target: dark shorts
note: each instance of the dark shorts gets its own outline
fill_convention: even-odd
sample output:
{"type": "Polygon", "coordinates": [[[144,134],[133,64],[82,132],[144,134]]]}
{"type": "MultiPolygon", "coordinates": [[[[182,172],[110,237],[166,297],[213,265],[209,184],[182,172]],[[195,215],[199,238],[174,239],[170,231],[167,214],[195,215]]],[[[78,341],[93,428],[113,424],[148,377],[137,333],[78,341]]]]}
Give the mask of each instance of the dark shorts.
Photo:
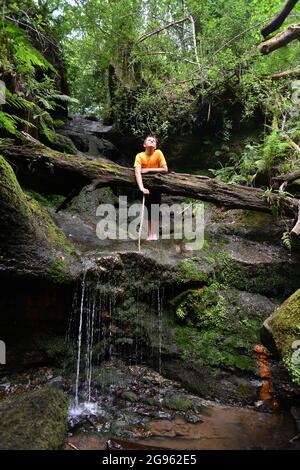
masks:
{"type": "Polygon", "coordinates": [[[153,189],[149,188],[150,193],[149,195],[145,195],[145,207],[147,208],[148,212],[148,220],[151,216],[151,205],[154,204],[161,204],[161,192],[156,190],[151,190],[153,189]]]}

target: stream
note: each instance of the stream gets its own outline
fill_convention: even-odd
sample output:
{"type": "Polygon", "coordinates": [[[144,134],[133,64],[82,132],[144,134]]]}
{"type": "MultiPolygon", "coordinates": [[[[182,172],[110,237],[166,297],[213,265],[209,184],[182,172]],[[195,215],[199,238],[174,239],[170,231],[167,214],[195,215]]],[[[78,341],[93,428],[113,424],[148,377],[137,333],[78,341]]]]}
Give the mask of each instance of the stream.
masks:
{"type": "MultiPolygon", "coordinates": [[[[271,395],[266,396],[262,393],[260,399],[252,406],[228,406],[217,401],[207,400],[189,392],[180,383],[168,379],[161,374],[163,363],[162,347],[163,339],[163,289],[158,289],[152,294],[148,309],[154,309],[156,319],[152,326],[157,330],[157,344],[156,351],[144,347],[142,335],[142,325],[138,323],[132,337],[128,337],[128,344],[122,342],[120,331],[124,326],[117,312],[117,295],[103,290],[99,276],[95,278],[86,271],[75,294],[68,328],[67,341],[73,345],[75,362],[74,367],[73,383],[69,385],[69,392],[73,395],[69,408],[68,436],[66,440],[66,450],[87,450],[113,448],[129,449],[149,448],[186,449],[286,449],[293,438],[297,433],[295,423],[290,413],[280,407],[276,400],[272,401],[271,395]],[[149,361],[154,368],[148,367],[149,361]]],[[[268,381],[264,380],[261,384],[261,390],[265,392],[268,381]]],[[[261,347],[256,349],[262,354],[265,350],[261,347]]]]}

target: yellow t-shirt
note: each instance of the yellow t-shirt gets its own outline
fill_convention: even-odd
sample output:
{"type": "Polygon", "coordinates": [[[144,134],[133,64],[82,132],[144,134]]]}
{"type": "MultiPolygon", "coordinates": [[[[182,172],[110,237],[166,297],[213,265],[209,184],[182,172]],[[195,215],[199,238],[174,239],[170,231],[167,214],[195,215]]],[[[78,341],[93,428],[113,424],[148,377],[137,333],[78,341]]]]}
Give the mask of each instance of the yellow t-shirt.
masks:
{"type": "Polygon", "coordinates": [[[161,150],[157,149],[150,156],[143,152],[138,153],[135,158],[134,167],[149,168],[160,168],[167,164],[164,156],[161,150]]]}

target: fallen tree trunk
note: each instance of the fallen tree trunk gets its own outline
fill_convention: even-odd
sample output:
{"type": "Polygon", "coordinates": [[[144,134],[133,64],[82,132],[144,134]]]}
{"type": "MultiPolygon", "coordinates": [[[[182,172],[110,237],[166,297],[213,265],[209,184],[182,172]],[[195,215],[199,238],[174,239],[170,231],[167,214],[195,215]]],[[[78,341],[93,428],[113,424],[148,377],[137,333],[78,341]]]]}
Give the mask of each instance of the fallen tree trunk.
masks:
{"type": "Polygon", "coordinates": [[[272,181],[275,182],[281,183],[283,182],[287,182],[287,184],[289,184],[293,182],[295,180],[300,178],[300,169],[299,169],[292,171],[292,172],[280,175],[278,175],[272,178],[272,181]]]}
{"type": "MultiPolygon", "coordinates": [[[[39,145],[12,145],[0,146],[0,152],[13,166],[20,182],[25,186],[44,192],[71,195],[75,187],[79,191],[84,186],[91,184],[90,190],[103,186],[137,188],[133,169],[124,167],[105,159],[96,159],[66,154],[55,151],[39,143],[39,145]]],[[[272,205],[278,205],[283,215],[298,218],[298,200],[291,197],[284,197],[279,193],[271,194],[267,200],[262,189],[235,184],[227,184],[208,177],[170,172],[169,174],[143,175],[144,184],[153,190],[158,189],[162,192],[174,195],[185,196],[209,202],[230,208],[246,209],[267,212],[272,212],[272,205]]]]}
{"type": "Polygon", "coordinates": [[[260,44],[258,47],[260,51],[264,56],[284,46],[297,39],[300,39],[300,24],[290,24],[284,31],[277,34],[276,35],[260,44]]]}

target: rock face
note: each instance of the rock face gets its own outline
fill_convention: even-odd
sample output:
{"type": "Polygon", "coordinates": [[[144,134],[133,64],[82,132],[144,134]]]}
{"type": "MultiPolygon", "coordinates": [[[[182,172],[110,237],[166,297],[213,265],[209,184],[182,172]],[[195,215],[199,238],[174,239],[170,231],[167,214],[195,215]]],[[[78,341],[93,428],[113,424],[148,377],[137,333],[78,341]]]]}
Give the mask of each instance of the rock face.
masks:
{"type": "Polygon", "coordinates": [[[282,304],[267,321],[267,325],[274,338],[277,348],[283,359],[284,363],[288,369],[296,384],[300,387],[300,288],[288,298],[282,304]]]}
{"type": "Polygon", "coordinates": [[[76,272],[76,262],[75,249],[63,233],[55,224],[49,216],[46,210],[38,202],[27,195],[22,190],[10,165],[0,155],[0,176],[1,180],[0,195],[0,215],[1,223],[0,246],[0,274],[7,276],[24,276],[46,278],[59,281],[70,281],[76,272]]]}
{"type": "Polygon", "coordinates": [[[67,420],[68,402],[64,393],[57,389],[52,387],[46,387],[0,401],[0,450],[58,450],[63,448],[65,436],[67,428],[67,420]]]}
{"type": "Polygon", "coordinates": [[[114,128],[110,125],[106,125],[100,120],[93,120],[79,116],[74,116],[73,118],[69,118],[60,130],[61,134],[72,141],[73,143],[80,152],[85,153],[94,157],[97,158],[97,156],[109,158],[115,161],[121,162],[121,153],[115,145],[109,140],[114,134],[114,128]]]}

